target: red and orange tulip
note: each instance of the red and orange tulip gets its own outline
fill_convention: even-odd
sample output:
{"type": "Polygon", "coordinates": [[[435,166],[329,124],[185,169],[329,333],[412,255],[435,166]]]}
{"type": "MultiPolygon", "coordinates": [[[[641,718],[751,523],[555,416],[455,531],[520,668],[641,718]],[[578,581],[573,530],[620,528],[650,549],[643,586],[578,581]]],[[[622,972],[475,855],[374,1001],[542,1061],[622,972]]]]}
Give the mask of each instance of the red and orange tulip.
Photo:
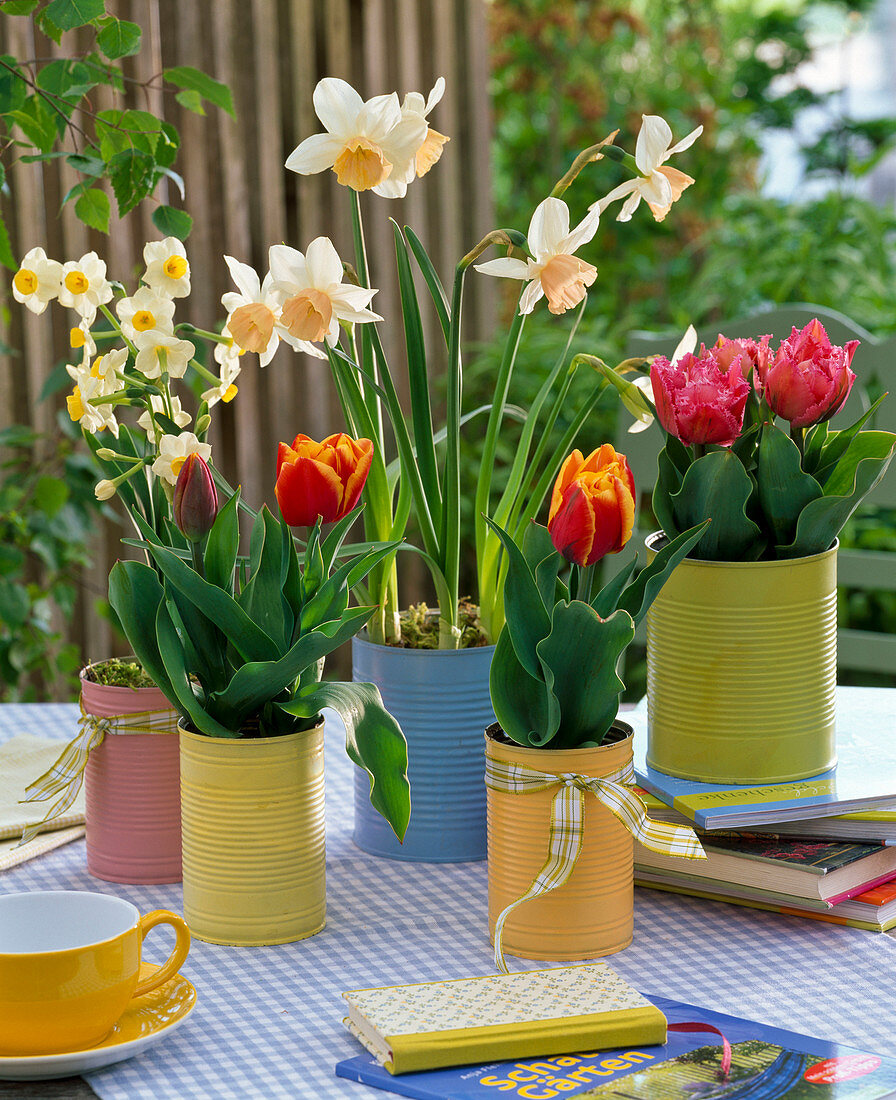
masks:
{"type": "Polygon", "coordinates": [[[573,451],[564,462],[553,489],[547,526],[554,546],[564,558],[582,567],[591,565],[607,554],[619,552],[631,536],[634,522],[636,497],[633,477],[624,455],[618,454],[611,444],[604,444],[585,458],[579,450],[573,451]]]}
{"type": "Polygon", "coordinates": [[[373,441],[364,438],[356,440],[343,433],[330,435],[319,443],[300,432],[291,445],[279,444],[275,493],[283,517],[289,526],[313,526],[319,516],[324,523],[337,521],[347,515],[357,504],[369,471],[373,454],[373,441]]]}

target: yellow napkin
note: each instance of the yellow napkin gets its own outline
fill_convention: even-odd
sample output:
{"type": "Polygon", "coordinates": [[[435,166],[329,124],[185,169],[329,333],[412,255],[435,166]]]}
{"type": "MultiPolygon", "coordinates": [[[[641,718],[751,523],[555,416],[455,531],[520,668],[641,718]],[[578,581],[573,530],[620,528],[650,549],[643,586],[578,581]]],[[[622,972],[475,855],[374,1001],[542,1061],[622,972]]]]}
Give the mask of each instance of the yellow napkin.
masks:
{"type": "Polygon", "coordinates": [[[83,786],[73,805],[66,814],[48,823],[46,830],[21,847],[17,847],[24,828],[41,820],[47,810],[44,803],[19,804],[19,800],[25,797],[25,788],[50,768],[58,757],[64,742],[28,735],[19,735],[0,744],[0,872],[84,835],[84,793],[83,786]]]}

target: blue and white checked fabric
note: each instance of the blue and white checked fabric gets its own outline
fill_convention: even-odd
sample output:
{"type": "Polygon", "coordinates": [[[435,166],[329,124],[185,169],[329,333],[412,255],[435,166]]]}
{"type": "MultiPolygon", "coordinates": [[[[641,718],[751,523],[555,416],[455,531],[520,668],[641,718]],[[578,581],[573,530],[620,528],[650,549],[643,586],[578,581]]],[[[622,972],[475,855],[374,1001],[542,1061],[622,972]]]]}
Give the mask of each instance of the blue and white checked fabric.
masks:
{"type": "MultiPolygon", "coordinates": [[[[86,1077],[103,1100],[258,1100],[384,1097],[378,1090],[333,1077],[334,1063],[363,1052],[342,1025],[344,989],[494,973],[488,937],[486,863],[443,865],[401,863],[365,855],[352,845],[352,770],[343,750],[341,729],[334,719],[326,735],[328,920],[323,933],[292,945],[244,950],[195,942],[183,971],[196,988],[199,1001],[188,1023],[138,1057],[86,1077]]],[[[637,890],[634,944],[608,960],[615,970],[640,989],[896,1057],[896,1002],[892,995],[896,942],[888,936],[647,890],[637,890]]],[[[87,873],[83,840],[0,874],[0,892],[53,888],[97,890],[125,897],[144,911],[162,907],[181,911],[180,886],[121,886],[96,880],[87,873]]],[[[70,739],[79,713],[76,705],[0,705],[0,739],[22,732],[70,739]]],[[[144,954],[151,961],[166,951],[166,932],[153,932],[144,954]]],[[[517,969],[533,969],[552,964],[514,960],[517,969]]]]}

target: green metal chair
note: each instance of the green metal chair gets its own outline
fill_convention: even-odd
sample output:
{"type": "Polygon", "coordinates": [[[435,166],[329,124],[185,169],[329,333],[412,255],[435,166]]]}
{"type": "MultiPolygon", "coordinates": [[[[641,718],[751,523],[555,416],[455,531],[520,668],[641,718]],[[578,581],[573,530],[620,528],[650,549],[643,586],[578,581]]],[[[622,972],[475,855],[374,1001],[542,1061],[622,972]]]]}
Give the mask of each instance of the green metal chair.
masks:
{"type": "MultiPolygon", "coordinates": [[[[801,328],[816,316],[823,324],[832,342],[839,345],[853,339],[861,340],[852,365],[858,378],[844,407],[831,422],[833,427],[843,427],[853,422],[882,392],[889,392],[869,427],[896,432],[896,336],[881,340],[837,311],[802,303],[784,305],[729,322],[701,328],[697,338],[709,346],[721,333],[730,338],[771,335],[773,344],[790,335],[793,327],[801,328]]],[[[631,417],[620,408],[615,448],[627,456],[641,500],[634,534],[629,545],[639,552],[648,533],[649,498],[656,477],[657,455],[663,443],[663,433],[656,422],[642,433],[628,433],[631,417]]],[[[896,677],[896,634],[841,628],[838,632],[838,669],[896,677]]],[[[838,555],[838,583],[841,589],[896,592],[896,553],[842,548],[838,555]]],[[[636,331],[631,334],[626,347],[626,356],[672,355],[683,333],[663,334],[636,331]]],[[[896,470],[891,467],[862,505],[896,509],[896,470]]]]}

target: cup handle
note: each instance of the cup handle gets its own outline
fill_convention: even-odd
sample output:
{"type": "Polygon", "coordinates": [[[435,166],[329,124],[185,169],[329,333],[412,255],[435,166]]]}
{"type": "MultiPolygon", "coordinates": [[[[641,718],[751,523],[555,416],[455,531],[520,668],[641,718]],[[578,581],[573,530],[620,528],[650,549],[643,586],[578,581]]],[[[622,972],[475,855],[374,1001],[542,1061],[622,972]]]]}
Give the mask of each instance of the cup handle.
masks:
{"type": "Polygon", "coordinates": [[[181,916],[166,910],[154,910],[139,919],[139,925],[142,942],[150,930],[161,923],[171,924],[176,934],[176,942],[173,950],[167,961],[153,974],[138,983],[132,996],[139,996],[149,992],[174,977],[186,959],[189,951],[190,943],[190,934],[187,924],[181,916]]]}

